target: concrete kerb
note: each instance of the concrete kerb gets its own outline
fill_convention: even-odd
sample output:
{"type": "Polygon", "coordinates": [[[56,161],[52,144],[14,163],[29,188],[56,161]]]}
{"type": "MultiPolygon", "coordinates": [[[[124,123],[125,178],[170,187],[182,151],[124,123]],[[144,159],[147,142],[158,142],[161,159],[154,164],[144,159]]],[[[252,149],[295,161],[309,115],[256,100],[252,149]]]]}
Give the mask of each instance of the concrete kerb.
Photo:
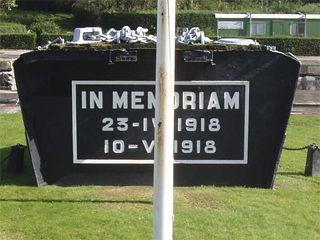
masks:
{"type": "Polygon", "coordinates": [[[13,61],[20,57],[20,55],[31,51],[33,50],[19,49],[0,49],[0,60],[9,60],[13,61]]]}

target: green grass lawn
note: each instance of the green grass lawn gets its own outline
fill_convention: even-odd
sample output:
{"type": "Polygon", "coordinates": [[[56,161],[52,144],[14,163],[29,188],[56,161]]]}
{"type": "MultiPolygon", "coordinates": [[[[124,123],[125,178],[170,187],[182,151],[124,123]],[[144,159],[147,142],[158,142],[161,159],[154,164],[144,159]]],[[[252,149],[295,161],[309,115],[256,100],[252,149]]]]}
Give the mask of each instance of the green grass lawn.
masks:
{"type": "MultiPolygon", "coordinates": [[[[320,177],[304,177],[304,170],[307,150],[299,151],[288,151],[284,150],[281,159],[275,184],[275,189],[261,189],[237,187],[218,187],[212,186],[190,187],[176,187],[174,191],[174,239],[190,240],[225,239],[288,239],[293,240],[320,239],[320,177]]],[[[152,202],[153,192],[152,187],[136,186],[125,187],[95,186],[60,187],[56,186],[35,187],[29,161],[26,161],[26,172],[22,174],[6,174],[6,164],[1,166],[0,207],[0,239],[28,240],[43,239],[65,240],[70,239],[143,239],[152,239],[152,227],[153,209],[152,202]]],[[[299,116],[293,115],[290,120],[287,133],[286,147],[299,147],[315,143],[320,144],[320,116],[299,116]]],[[[0,159],[4,158],[10,151],[10,146],[20,143],[25,144],[24,131],[21,114],[1,114],[0,119],[0,159]]]]}

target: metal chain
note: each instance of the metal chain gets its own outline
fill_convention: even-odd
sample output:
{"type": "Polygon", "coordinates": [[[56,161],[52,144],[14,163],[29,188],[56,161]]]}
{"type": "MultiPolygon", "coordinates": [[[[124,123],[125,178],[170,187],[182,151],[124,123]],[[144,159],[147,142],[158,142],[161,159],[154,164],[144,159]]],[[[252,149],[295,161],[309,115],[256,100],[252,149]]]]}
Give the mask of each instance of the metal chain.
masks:
{"type": "Polygon", "coordinates": [[[9,153],[9,155],[2,160],[1,159],[0,166],[2,164],[9,159],[10,155],[9,153]]]}
{"type": "MultiPolygon", "coordinates": [[[[131,30],[130,26],[125,26],[120,30],[116,30],[113,28],[109,29],[107,33],[94,36],[95,35],[90,35],[89,38],[84,40],[96,40],[104,42],[113,43],[122,43],[120,42],[129,43],[157,43],[157,37],[152,35],[146,35],[148,29],[139,26],[136,30],[131,30]]],[[[206,37],[203,31],[200,31],[200,28],[194,27],[189,30],[188,28],[183,29],[181,36],[176,37],[175,40],[177,43],[186,44],[206,44],[212,41],[210,38],[206,37]]]]}
{"type": "Polygon", "coordinates": [[[313,144],[305,146],[306,147],[297,148],[293,148],[285,147],[284,145],[283,149],[292,151],[296,151],[308,149],[308,148],[313,146],[317,147],[317,146],[314,142],[313,144]]]}
{"type": "MultiPolygon", "coordinates": [[[[130,26],[125,26],[120,30],[116,30],[113,28],[109,29],[105,34],[95,34],[94,30],[92,33],[87,33],[84,37],[83,41],[94,42],[121,43],[157,43],[157,37],[152,35],[147,35],[148,29],[139,26],[136,30],[131,30],[130,26]]],[[[204,31],[200,31],[200,28],[194,27],[189,30],[188,28],[184,28],[182,32],[181,31],[181,36],[175,37],[175,42],[183,44],[205,44],[209,43],[213,40],[205,36],[204,31]]],[[[58,43],[59,42],[63,44],[66,42],[62,37],[58,37],[52,41],[48,41],[47,45],[41,46],[37,46],[36,49],[40,51],[49,49],[49,46],[54,43],[58,43]]],[[[78,43],[72,41],[66,43],[78,43]]]]}

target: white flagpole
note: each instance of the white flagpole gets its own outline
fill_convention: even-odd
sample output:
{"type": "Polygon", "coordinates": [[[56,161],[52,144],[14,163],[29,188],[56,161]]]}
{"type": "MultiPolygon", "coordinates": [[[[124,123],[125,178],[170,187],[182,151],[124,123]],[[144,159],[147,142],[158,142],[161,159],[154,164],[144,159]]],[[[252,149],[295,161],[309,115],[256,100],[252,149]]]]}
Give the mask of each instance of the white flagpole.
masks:
{"type": "Polygon", "coordinates": [[[154,186],[153,209],[153,240],[169,240],[173,238],[173,155],[174,133],[174,83],[175,61],[175,0],[158,0],[157,27],[157,44],[156,67],[156,104],[155,115],[156,121],[155,132],[154,173],[154,186]]]}

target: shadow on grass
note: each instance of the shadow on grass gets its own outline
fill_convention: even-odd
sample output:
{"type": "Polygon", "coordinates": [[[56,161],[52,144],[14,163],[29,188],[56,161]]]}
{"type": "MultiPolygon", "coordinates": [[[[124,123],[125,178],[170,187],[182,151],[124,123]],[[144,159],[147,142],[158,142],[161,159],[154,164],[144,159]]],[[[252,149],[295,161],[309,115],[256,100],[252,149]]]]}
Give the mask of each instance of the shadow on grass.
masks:
{"type": "Polygon", "coordinates": [[[277,175],[292,176],[290,175],[295,176],[305,176],[303,172],[277,172],[277,175]]]}
{"type": "Polygon", "coordinates": [[[8,198],[0,198],[0,201],[7,202],[21,202],[25,203],[30,202],[52,203],[116,203],[114,204],[119,203],[127,204],[125,203],[140,204],[151,204],[152,206],[153,202],[151,201],[142,201],[136,200],[138,201],[124,200],[82,200],[62,199],[28,199],[8,198]]]}
{"type": "Polygon", "coordinates": [[[304,180],[305,181],[316,184],[320,183],[319,182],[319,177],[313,178],[315,177],[310,176],[306,176],[304,172],[277,172],[277,175],[283,176],[294,179],[299,179],[299,178],[304,180]]]}
{"type": "MultiPolygon", "coordinates": [[[[34,175],[31,164],[29,158],[29,154],[28,149],[24,149],[24,154],[23,169],[22,173],[10,173],[8,166],[9,164],[10,158],[0,165],[0,185],[5,185],[26,186],[36,186],[34,175]]],[[[0,155],[1,161],[10,154],[11,150],[11,147],[7,148],[4,148],[0,149],[0,155]]]]}

